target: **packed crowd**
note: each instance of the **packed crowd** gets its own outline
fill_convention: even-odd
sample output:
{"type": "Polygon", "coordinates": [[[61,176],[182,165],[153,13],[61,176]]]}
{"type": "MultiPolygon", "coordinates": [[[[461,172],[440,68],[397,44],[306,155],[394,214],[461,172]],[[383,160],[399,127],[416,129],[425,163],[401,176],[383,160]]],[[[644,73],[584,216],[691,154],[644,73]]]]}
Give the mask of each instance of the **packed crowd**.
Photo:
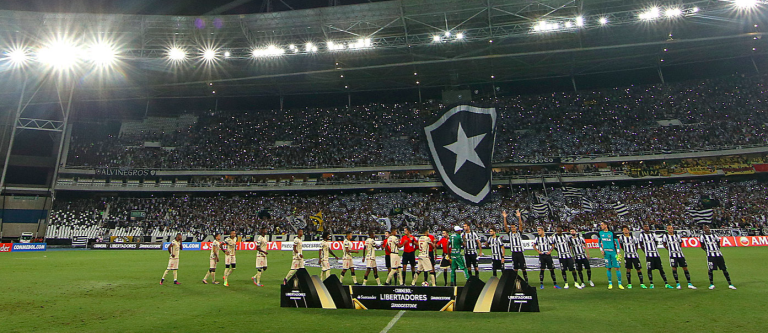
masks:
{"type": "Polygon", "coordinates": [[[404,226],[419,227],[427,225],[436,230],[467,222],[474,224],[476,230],[487,231],[492,227],[501,225],[501,210],[523,209],[526,217],[525,232],[534,232],[538,225],[551,232],[558,225],[574,226],[583,231],[597,230],[599,222],[605,221],[613,226],[628,225],[638,231],[643,224],[650,224],[655,230],[671,224],[683,229],[695,226],[693,219],[687,214],[687,209],[700,209],[700,199],[705,197],[719,200],[720,206],[714,209],[714,226],[724,228],[764,228],[768,214],[768,184],[753,180],[741,182],[678,183],[674,184],[624,187],[609,186],[583,190],[583,198],[593,202],[593,212],[583,211],[580,197],[565,197],[560,188],[550,188],[546,191],[521,188],[496,191],[489,203],[482,206],[472,206],[456,200],[444,192],[414,193],[398,192],[378,193],[253,196],[178,196],[143,198],[106,197],[102,198],[59,199],[54,204],[50,224],[54,226],[71,226],[88,227],[99,224],[107,232],[107,227],[140,227],[147,236],[154,231],[173,231],[200,238],[213,233],[234,230],[241,234],[252,235],[262,226],[271,234],[284,234],[293,232],[295,227],[305,227],[308,234],[316,236],[319,226],[311,222],[310,216],[322,213],[324,230],[337,233],[350,230],[356,233],[366,233],[369,229],[382,233],[385,229],[379,218],[388,217],[392,227],[404,226]],[[532,213],[531,205],[545,200],[550,203],[552,213],[540,216],[532,213]],[[630,212],[620,218],[613,207],[618,202],[625,204],[630,212]],[[141,219],[131,219],[131,211],[142,211],[147,214],[141,219]],[[291,220],[288,216],[302,217],[307,225],[291,220]]]}
{"type": "MultiPolygon", "coordinates": [[[[431,102],[388,105],[376,104],[346,108],[311,108],[279,111],[211,112],[199,116],[197,125],[170,133],[146,133],[120,137],[95,137],[84,130],[74,132],[67,163],[74,166],[142,167],[172,169],[240,169],[335,166],[396,165],[428,164],[428,153],[423,138],[423,126],[442,106],[431,102]],[[164,148],[143,148],[144,141],[160,142],[164,148]]],[[[497,107],[499,118],[494,160],[502,161],[557,156],[583,156],[599,154],[636,154],[642,152],[664,152],[768,143],[766,125],[768,118],[765,96],[768,85],[766,76],[732,77],[662,85],[636,86],[588,92],[504,97],[479,102],[497,107]],[[682,126],[662,126],[656,121],[678,119],[682,126]]]]}

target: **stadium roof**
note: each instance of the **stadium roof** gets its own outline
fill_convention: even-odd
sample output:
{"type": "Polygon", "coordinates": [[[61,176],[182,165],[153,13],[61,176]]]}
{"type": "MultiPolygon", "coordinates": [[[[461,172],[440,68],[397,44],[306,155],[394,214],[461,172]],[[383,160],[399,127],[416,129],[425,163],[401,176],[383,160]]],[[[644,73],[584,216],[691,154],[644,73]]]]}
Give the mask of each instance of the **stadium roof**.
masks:
{"type": "Polygon", "coordinates": [[[114,67],[97,71],[84,62],[66,73],[69,82],[77,82],[76,100],[110,100],[175,97],[289,95],[480,85],[541,78],[577,76],[642,68],[655,68],[725,59],[760,57],[767,51],[762,39],[763,3],[749,9],[739,8],[727,1],[678,1],[665,3],[640,1],[498,0],[405,0],[243,15],[173,16],[108,14],[84,14],[0,11],[0,48],[7,53],[14,48],[24,48],[31,59],[21,67],[0,59],[0,104],[14,105],[22,79],[29,78],[33,85],[40,78],[64,75],[32,60],[36,52],[57,38],[83,47],[96,40],[114,45],[119,61],[114,67]],[[174,47],[187,52],[185,61],[169,61],[169,50],[174,47]],[[204,50],[215,50],[216,61],[202,60],[204,50]]]}

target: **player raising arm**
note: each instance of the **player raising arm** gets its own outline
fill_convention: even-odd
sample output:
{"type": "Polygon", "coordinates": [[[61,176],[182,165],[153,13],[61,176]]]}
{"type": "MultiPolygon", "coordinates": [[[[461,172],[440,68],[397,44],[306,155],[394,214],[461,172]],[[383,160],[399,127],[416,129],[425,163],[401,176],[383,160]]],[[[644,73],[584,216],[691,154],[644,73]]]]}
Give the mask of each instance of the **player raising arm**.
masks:
{"type": "Polygon", "coordinates": [[[736,288],[732,283],[722,254],[720,250],[720,238],[717,236],[712,234],[709,225],[704,225],[703,229],[704,233],[700,238],[701,248],[707,253],[708,269],[708,274],[710,282],[710,290],[714,289],[715,287],[713,280],[713,271],[718,269],[722,271],[724,276],[729,284],[729,288],[735,290],[736,288]]]}
{"type": "Polygon", "coordinates": [[[502,214],[506,231],[509,235],[510,243],[510,249],[512,257],[513,268],[518,274],[521,269],[525,280],[528,281],[527,272],[527,267],[524,255],[524,249],[521,232],[523,228],[522,216],[520,211],[516,210],[515,214],[517,218],[518,224],[507,224],[507,212],[503,210],[502,214]]]}
{"type": "Polygon", "coordinates": [[[221,236],[219,233],[215,233],[215,238],[211,245],[211,249],[209,261],[210,262],[209,266],[209,270],[202,281],[205,284],[209,283],[207,281],[209,274],[212,278],[213,284],[220,284],[215,278],[215,271],[219,260],[220,242],[221,236]]]}

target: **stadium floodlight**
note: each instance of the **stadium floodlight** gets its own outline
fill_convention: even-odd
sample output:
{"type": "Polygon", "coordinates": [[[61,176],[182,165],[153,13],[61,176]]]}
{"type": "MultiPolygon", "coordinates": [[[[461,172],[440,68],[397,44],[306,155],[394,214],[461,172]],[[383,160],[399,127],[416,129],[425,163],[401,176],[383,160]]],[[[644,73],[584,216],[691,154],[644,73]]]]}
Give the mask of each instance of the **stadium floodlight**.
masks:
{"type": "Polygon", "coordinates": [[[347,46],[342,43],[335,43],[332,41],[327,41],[326,44],[326,48],[331,51],[333,51],[344,50],[346,47],[347,46]]]}
{"type": "Polygon", "coordinates": [[[451,36],[451,32],[449,31],[447,31],[444,33],[445,37],[449,37],[451,36]]]}
{"type": "Polygon", "coordinates": [[[349,43],[349,48],[352,49],[357,49],[368,48],[372,46],[372,43],[370,38],[361,38],[356,41],[357,42],[351,43],[349,43]]]}
{"type": "Polygon", "coordinates": [[[678,8],[668,8],[665,12],[665,16],[668,18],[672,18],[680,16],[683,14],[682,10],[678,8]]]}
{"type": "Polygon", "coordinates": [[[654,6],[644,12],[640,13],[638,16],[639,19],[644,20],[654,20],[660,17],[660,11],[658,7],[654,6]]]}
{"type": "Polygon", "coordinates": [[[584,24],[584,18],[581,16],[577,16],[575,20],[575,23],[577,27],[582,27],[584,24]]]}
{"type": "Polygon", "coordinates": [[[172,61],[182,61],[186,59],[186,52],[182,49],[177,47],[173,47],[169,49],[167,54],[168,58],[172,61]]]}
{"type": "Polygon", "coordinates": [[[744,10],[753,8],[757,6],[759,1],[755,0],[734,0],[733,3],[737,8],[742,9],[744,10]]]}
{"type": "Polygon", "coordinates": [[[459,40],[465,39],[464,38],[464,33],[460,32],[456,34],[456,39],[459,40]]]}
{"type": "Polygon", "coordinates": [[[295,53],[297,52],[297,48],[295,44],[290,44],[289,47],[288,47],[291,52],[295,53]]]}
{"type": "Polygon", "coordinates": [[[226,58],[230,58],[231,56],[231,52],[229,51],[225,51],[224,53],[224,57],[226,58]]]}
{"type": "Polygon", "coordinates": [[[280,56],[284,54],[285,50],[281,48],[274,45],[269,45],[267,48],[263,49],[255,49],[252,51],[252,55],[254,58],[265,57],[271,57],[280,56]]]}
{"type": "Polygon", "coordinates": [[[569,21],[566,21],[564,24],[565,27],[568,28],[572,28],[573,24],[569,21]]]}
{"type": "Polygon", "coordinates": [[[700,12],[699,11],[699,7],[694,7],[690,10],[694,13],[700,12]]]}
{"type": "Polygon", "coordinates": [[[70,69],[75,66],[80,59],[81,59],[82,51],[78,45],[70,41],[64,40],[55,40],[38,51],[37,56],[38,61],[55,69],[62,70],[70,69]]]}
{"type": "Polygon", "coordinates": [[[608,19],[605,17],[600,17],[598,23],[599,21],[600,25],[604,25],[608,24],[608,19]]]}
{"type": "Polygon", "coordinates": [[[544,20],[541,20],[543,21],[539,21],[535,26],[534,24],[533,30],[539,32],[547,32],[556,30],[560,29],[560,24],[558,23],[550,23],[544,20]]]}
{"type": "Polygon", "coordinates": [[[113,65],[117,58],[117,52],[113,46],[107,43],[100,42],[102,43],[96,43],[92,45],[88,48],[88,59],[96,65],[101,66],[109,66],[113,65]]]}
{"type": "Polygon", "coordinates": [[[313,43],[309,42],[308,41],[305,45],[305,51],[309,53],[312,53],[317,52],[318,48],[313,43]]]}
{"type": "Polygon", "coordinates": [[[29,58],[26,50],[22,48],[15,48],[6,52],[6,60],[10,62],[12,65],[16,66],[23,65],[29,58]]]}
{"type": "Polygon", "coordinates": [[[202,57],[206,62],[210,62],[216,60],[217,56],[216,51],[212,49],[205,49],[204,51],[203,49],[202,57]]]}
{"type": "Polygon", "coordinates": [[[441,36],[437,35],[434,35],[432,38],[433,42],[437,42],[437,43],[441,42],[442,39],[441,36]]]}

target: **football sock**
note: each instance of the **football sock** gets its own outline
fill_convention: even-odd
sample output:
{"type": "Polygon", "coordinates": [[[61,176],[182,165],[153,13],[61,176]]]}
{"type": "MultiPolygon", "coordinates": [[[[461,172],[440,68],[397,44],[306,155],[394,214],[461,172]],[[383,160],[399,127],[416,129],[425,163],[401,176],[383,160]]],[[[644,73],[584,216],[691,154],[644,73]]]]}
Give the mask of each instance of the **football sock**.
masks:
{"type": "Polygon", "coordinates": [[[551,269],[550,271],[552,280],[554,284],[557,284],[556,275],[554,269],[551,269]]]}
{"type": "Polygon", "coordinates": [[[577,277],[576,272],[577,271],[573,270],[571,271],[574,283],[578,282],[577,281],[577,277]]]}
{"type": "Polygon", "coordinates": [[[660,274],[662,278],[665,283],[665,284],[669,284],[668,283],[666,276],[666,275],[663,269],[661,269],[660,272],[660,274]]]}
{"type": "Polygon", "coordinates": [[[565,270],[561,270],[562,278],[563,276],[564,283],[567,283],[568,282],[566,272],[565,270]]]}
{"type": "Polygon", "coordinates": [[[356,276],[353,271],[352,275],[352,279],[354,284],[357,284],[357,281],[356,276]]]}
{"type": "Polygon", "coordinates": [[[287,275],[285,279],[287,280],[291,280],[291,279],[297,271],[298,270],[290,270],[287,275]]]}
{"type": "Polygon", "coordinates": [[[648,269],[647,272],[649,280],[649,283],[652,284],[653,284],[653,277],[652,270],[648,269]]]}
{"type": "Polygon", "coordinates": [[[544,272],[544,270],[541,270],[539,275],[540,279],[540,284],[543,284],[544,272]]]}
{"type": "Polygon", "coordinates": [[[729,285],[732,285],[731,281],[730,276],[727,270],[723,270],[724,277],[725,277],[729,285]]]}
{"type": "Polygon", "coordinates": [[[162,279],[165,279],[166,276],[169,271],[170,270],[165,270],[164,275],[163,273],[162,279]]]}
{"type": "Polygon", "coordinates": [[[578,271],[578,275],[580,280],[583,285],[584,282],[583,273],[582,271],[578,271]]]}
{"type": "Polygon", "coordinates": [[[710,270],[708,270],[708,275],[710,283],[711,285],[715,284],[713,282],[713,272],[710,268],[710,270]]]}
{"type": "Polygon", "coordinates": [[[590,268],[589,268],[585,271],[587,271],[588,280],[590,281],[592,280],[591,275],[592,277],[592,273],[590,268]]]}
{"type": "Polygon", "coordinates": [[[528,280],[527,271],[525,270],[523,270],[523,272],[524,278],[527,283],[528,280]]]}
{"type": "MultiPolygon", "coordinates": [[[[639,278],[641,284],[644,284],[644,280],[643,275],[641,271],[637,271],[637,274],[639,278]]],[[[629,276],[629,273],[628,274],[629,276]]]]}
{"type": "Polygon", "coordinates": [[[607,276],[609,284],[612,284],[612,273],[610,269],[607,269],[607,276]]]}
{"type": "Polygon", "coordinates": [[[211,272],[209,272],[211,271],[207,272],[204,278],[203,279],[203,280],[207,280],[210,275],[211,272]]]}
{"type": "Polygon", "coordinates": [[[622,275],[620,270],[617,270],[616,272],[618,284],[622,285],[622,275]]]}
{"type": "Polygon", "coordinates": [[[451,282],[452,284],[456,283],[456,272],[453,268],[451,271],[451,282]]]}
{"type": "Polygon", "coordinates": [[[677,271],[678,270],[673,270],[673,276],[677,284],[678,282],[679,284],[679,277],[677,271]]]}
{"type": "Polygon", "coordinates": [[[404,273],[402,269],[399,269],[398,271],[399,283],[400,285],[404,285],[405,281],[404,278],[404,273]]]}
{"type": "Polygon", "coordinates": [[[631,271],[629,270],[628,269],[626,273],[627,277],[627,280],[628,284],[632,285],[631,271]]]}
{"type": "Polygon", "coordinates": [[[174,281],[177,281],[177,272],[179,271],[175,270],[173,271],[174,281]]]}
{"type": "Polygon", "coordinates": [[[260,284],[261,274],[262,276],[262,271],[260,270],[258,270],[256,276],[257,284],[260,284]]]}
{"type": "Polygon", "coordinates": [[[691,284],[691,280],[689,271],[685,270],[684,273],[685,276],[689,284],[690,282],[691,284]]]}
{"type": "Polygon", "coordinates": [[[433,272],[431,272],[429,276],[430,280],[432,286],[435,286],[436,284],[435,280],[436,278],[436,274],[433,272]]]}
{"type": "Polygon", "coordinates": [[[211,280],[215,282],[216,280],[216,274],[215,272],[211,272],[211,280]]]}

